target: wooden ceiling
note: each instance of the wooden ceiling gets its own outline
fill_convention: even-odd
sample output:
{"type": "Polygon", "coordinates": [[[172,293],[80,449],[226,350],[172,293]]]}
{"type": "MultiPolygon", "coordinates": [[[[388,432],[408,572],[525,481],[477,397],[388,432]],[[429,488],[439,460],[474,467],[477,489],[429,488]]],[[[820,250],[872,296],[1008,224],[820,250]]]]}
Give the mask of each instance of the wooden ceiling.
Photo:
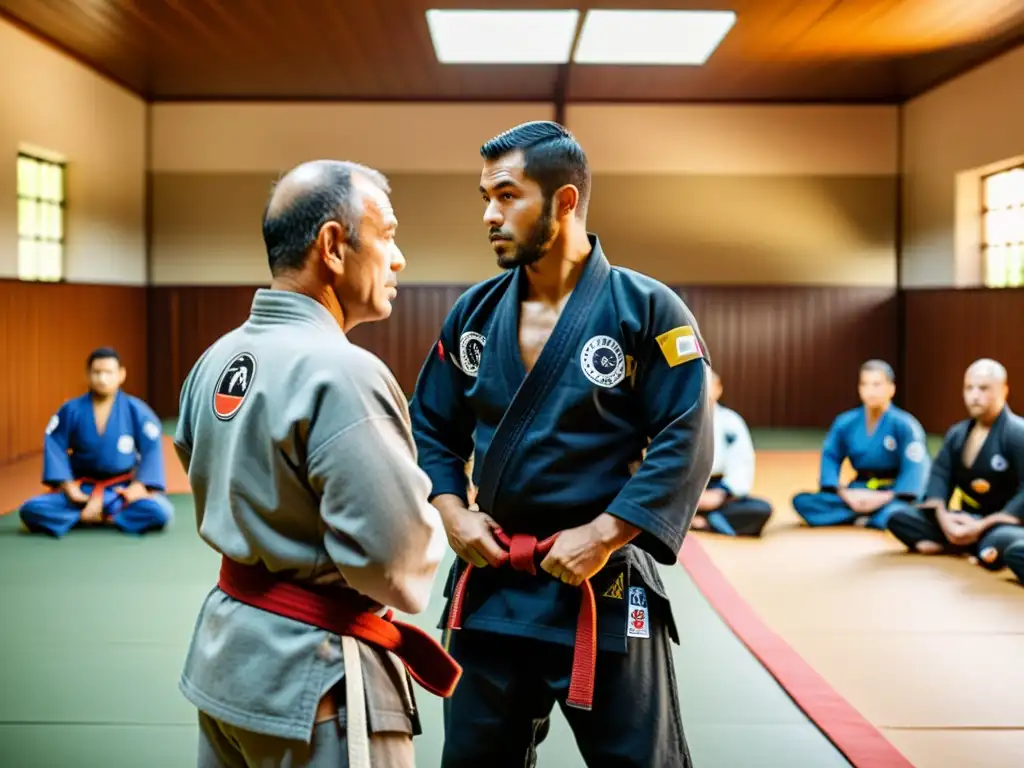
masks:
{"type": "Polygon", "coordinates": [[[521,100],[699,102],[902,102],[1024,41],[1024,0],[666,0],[575,2],[571,0],[123,0],[0,0],[1,14],[150,100],[438,100],[503,101],[521,100]],[[655,8],[732,9],[739,15],[734,28],[704,67],[542,66],[445,66],[436,61],[423,12],[430,7],[495,8],[655,8]]]}

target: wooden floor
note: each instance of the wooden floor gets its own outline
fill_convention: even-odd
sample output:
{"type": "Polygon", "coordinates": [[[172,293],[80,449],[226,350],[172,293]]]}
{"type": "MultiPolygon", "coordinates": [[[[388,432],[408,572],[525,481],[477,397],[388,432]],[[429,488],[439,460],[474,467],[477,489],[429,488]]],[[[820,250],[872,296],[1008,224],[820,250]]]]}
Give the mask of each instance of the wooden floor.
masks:
{"type": "MultiPolygon", "coordinates": [[[[777,512],[761,540],[738,540],[697,533],[714,561],[754,610],[919,768],[1017,768],[1024,764],[1024,590],[1005,574],[990,574],[964,560],[906,555],[890,535],[861,529],[809,529],[800,526],[788,503],[793,493],[814,487],[819,455],[808,451],[759,451],[756,493],[772,500],[777,512]]],[[[0,509],[9,510],[38,489],[38,457],[0,469],[0,509]]],[[[187,480],[176,463],[168,440],[168,480],[174,492],[188,491],[187,480]]]]}
{"type": "Polygon", "coordinates": [[[908,555],[890,534],[860,529],[809,529],[800,525],[788,502],[793,493],[815,486],[818,462],[817,452],[759,451],[755,492],[771,500],[776,510],[762,540],[741,540],[698,534],[715,563],[758,614],[919,768],[1006,768],[1024,766],[1024,590],[1006,573],[992,574],[962,559],[908,555]]]}

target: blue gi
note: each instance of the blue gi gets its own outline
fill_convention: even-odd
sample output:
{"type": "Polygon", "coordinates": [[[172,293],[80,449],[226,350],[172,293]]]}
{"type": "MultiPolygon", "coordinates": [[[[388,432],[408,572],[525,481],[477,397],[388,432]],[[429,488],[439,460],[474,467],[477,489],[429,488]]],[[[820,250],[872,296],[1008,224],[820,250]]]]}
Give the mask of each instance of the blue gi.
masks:
{"type": "Polygon", "coordinates": [[[848,487],[892,491],[895,495],[894,499],[869,516],[867,527],[884,530],[893,513],[919,500],[926,484],[930,465],[924,430],[914,416],[891,404],[880,418],[872,433],[868,433],[866,408],[862,406],[842,413],[834,421],[825,439],[821,458],[819,484],[820,493],[799,493],[791,500],[795,511],[811,526],[829,526],[853,523],[857,516],[837,494],[842,463],[847,457],[857,474],[848,487]]]}
{"type": "Polygon", "coordinates": [[[993,423],[971,466],[965,466],[962,460],[964,446],[974,426],[974,419],[961,420],[949,429],[931,471],[924,497],[927,502],[940,502],[946,506],[958,494],[962,512],[980,519],[999,513],[1004,513],[1018,519],[1018,524],[999,523],[989,527],[973,545],[954,546],[946,538],[932,509],[911,507],[894,514],[889,521],[889,530],[913,552],[918,542],[929,541],[942,545],[949,553],[977,555],[982,566],[995,571],[1008,567],[1020,581],[1024,582],[1024,420],[1005,406],[993,423]],[[988,549],[996,556],[987,560],[981,555],[988,549]]]}
{"type": "MultiPolygon", "coordinates": [[[[142,400],[118,391],[103,433],[98,432],[90,393],[67,401],[51,419],[45,431],[42,482],[57,489],[65,481],[78,480],[82,491],[89,496],[97,485],[125,475],[132,475],[109,484],[102,489],[104,515],[118,528],[127,533],[141,533],[165,527],[173,517],[173,507],[163,493],[166,489],[162,444],[162,431],[158,417],[142,400]],[[129,485],[133,479],[150,489],[150,496],[127,505],[117,491],[129,485]]],[[[48,533],[58,538],[69,532],[80,520],[81,506],[70,501],[61,490],[32,497],[20,509],[21,519],[30,531],[48,533]]]]}
{"type": "MultiPolygon", "coordinates": [[[[446,707],[446,736],[442,767],[523,765],[544,735],[552,706],[558,701],[589,765],[684,766],[690,763],[679,714],[669,640],[679,642],[670,606],[654,562],[674,566],[696,506],[711,473],[714,449],[706,349],[695,320],[679,296],[657,281],[629,270],[610,266],[595,235],[589,236],[593,249],[580,279],[531,372],[524,370],[519,343],[519,315],[527,284],[522,267],[476,285],[460,297],[444,322],[438,343],[421,370],[411,408],[420,464],[432,480],[432,497],[451,493],[467,501],[466,463],[472,455],[477,504],[508,532],[545,537],[588,523],[606,511],[640,528],[640,536],[613,555],[605,569],[591,580],[597,599],[598,652],[593,708],[589,711],[565,705],[582,591],[551,578],[508,569],[479,569],[464,596],[462,629],[449,635],[449,651],[463,667],[463,677],[446,707]]],[[[451,611],[451,593],[466,563],[458,560],[445,589],[451,611]]]]}

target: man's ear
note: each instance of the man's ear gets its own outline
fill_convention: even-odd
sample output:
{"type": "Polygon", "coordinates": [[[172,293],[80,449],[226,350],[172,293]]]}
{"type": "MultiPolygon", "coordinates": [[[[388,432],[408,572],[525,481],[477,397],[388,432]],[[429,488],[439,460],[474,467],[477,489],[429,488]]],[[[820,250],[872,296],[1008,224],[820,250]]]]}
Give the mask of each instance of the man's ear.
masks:
{"type": "Polygon", "coordinates": [[[119,370],[119,386],[121,386],[125,383],[127,372],[125,367],[121,366],[119,370]]]}
{"type": "Polygon", "coordinates": [[[573,217],[578,206],[579,200],[579,190],[573,185],[565,185],[557,190],[553,197],[555,209],[552,213],[556,219],[564,219],[573,217]]]}
{"type": "Polygon", "coordinates": [[[331,221],[323,225],[318,233],[317,244],[317,249],[323,262],[332,272],[339,274],[344,271],[346,257],[348,249],[347,234],[344,228],[339,222],[331,221]]]}

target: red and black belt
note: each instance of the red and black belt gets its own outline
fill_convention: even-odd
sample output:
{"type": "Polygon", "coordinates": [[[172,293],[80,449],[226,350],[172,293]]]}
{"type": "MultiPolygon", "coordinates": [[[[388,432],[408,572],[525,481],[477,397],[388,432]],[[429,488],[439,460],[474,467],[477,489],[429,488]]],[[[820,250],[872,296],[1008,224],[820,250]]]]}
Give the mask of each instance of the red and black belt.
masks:
{"type": "MultiPolygon", "coordinates": [[[[580,584],[581,602],[577,622],[573,661],[567,704],[575,708],[587,710],[592,709],[593,703],[597,650],[596,602],[593,588],[588,579],[580,584]]],[[[515,570],[537,575],[537,564],[549,551],[557,538],[557,534],[541,541],[533,536],[522,534],[507,535],[502,530],[494,530],[495,537],[508,551],[503,553],[498,567],[509,566],[515,570]]],[[[453,591],[447,625],[449,630],[461,629],[462,612],[467,584],[474,566],[467,564],[453,591]]]]}
{"type": "Polygon", "coordinates": [[[337,635],[354,637],[374,647],[391,652],[401,659],[412,677],[427,691],[444,698],[451,696],[462,673],[462,669],[440,644],[424,631],[410,624],[394,620],[390,609],[383,616],[362,609],[345,592],[329,591],[281,579],[261,565],[245,565],[224,556],[221,566],[218,587],[234,599],[260,609],[314,626],[337,635]]]}

